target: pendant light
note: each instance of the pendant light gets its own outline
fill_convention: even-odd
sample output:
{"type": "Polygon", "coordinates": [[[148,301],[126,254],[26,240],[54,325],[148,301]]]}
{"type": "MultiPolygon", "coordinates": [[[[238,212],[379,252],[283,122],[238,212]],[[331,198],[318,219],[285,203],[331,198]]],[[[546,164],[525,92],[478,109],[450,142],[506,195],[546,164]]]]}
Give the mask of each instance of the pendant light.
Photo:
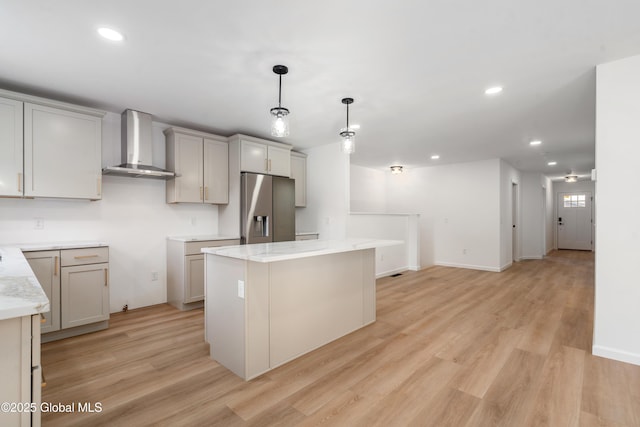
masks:
{"type": "Polygon", "coordinates": [[[344,153],[349,154],[355,152],[355,133],[349,126],[349,105],[354,102],[354,98],[343,98],[341,102],[347,106],[346,124],[346,128],[341,130],[340,135],[342,138],[341,148],[344,153]]]}
{"type": "Polygon", "coordinates": [[[277,137],[285,137],[289,135],[289,123],[288,116],[290,112],[287,108],[281,106],[281,97],[282,75],[287,74],[289,69],[283,65],[275,65],[273,68],[273,72],[279,76],[279,88],[278,107],[271,108],[270,112],[272,116],[271,135],[277,137]]]}

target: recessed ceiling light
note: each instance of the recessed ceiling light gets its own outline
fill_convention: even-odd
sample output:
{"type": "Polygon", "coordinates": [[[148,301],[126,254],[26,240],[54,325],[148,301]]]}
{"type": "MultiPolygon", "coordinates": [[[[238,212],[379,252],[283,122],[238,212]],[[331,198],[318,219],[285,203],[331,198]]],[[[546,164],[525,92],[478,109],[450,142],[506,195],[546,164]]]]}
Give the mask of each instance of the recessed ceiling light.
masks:
{"type": "Polygon", "coordinates": [[[494,95],[499,93],[502,92],[503,88],[499,86],[494,86],[496,87],[491,87],[485,90],[485,94],[488,95],[494,95]]]}
{"type": "Polygon", "coordinates": [[[105,27],[100,27],[102,28],[98,28],[97,32],[104,38],[113,41],[120,41],[124,40],[124,38],[123,34],[113,29],[105,27]]]}
{"type": "Polygon", "coordinates": [[[392,165],[391,167],[390,165],[391,173],[394,174],[399,174],[403,173],[403,166],[399,165],[392,165]]]}
{"type": "Polygon", "coordinates": [[[532,147],[533,146],[541,145],[542,141],[540,140],[533,140],[529,143],[532,147]]]}
{"type": "Polygon", "coordinates": [[[431,158],[432,160],[436,160],[440,158],[440,156],[436,154],[432,155],[431,158]]]}
{"type": "Polygon", "coordinates": [[[555,161],[550,161],[549,163],[548,161],[548,166],[553,166],[557,165],[557,162],[555,161]]]}

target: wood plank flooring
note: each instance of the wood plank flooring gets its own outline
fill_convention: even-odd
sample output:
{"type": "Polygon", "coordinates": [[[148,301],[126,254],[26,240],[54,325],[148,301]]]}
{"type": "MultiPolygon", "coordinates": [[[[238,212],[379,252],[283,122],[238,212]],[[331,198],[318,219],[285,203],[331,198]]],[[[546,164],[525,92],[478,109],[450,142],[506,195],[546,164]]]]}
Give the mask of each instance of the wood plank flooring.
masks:
{"type": "Polygon", "coordinates": [[[640,367],[592,356],[593,302],[593,256],[590,252],[556,251],[543,260],[521,261],[503,273],[496,273],[440,267],[377,280],[377,322],[247,383],[210,359],[203,338],[203,310],[181,312],[165,304],[112,315],[110,329],[43,345],[42,358],[48,385],[43,390],[44,403],[101,402],[101,413],[43,413],[43,426],[317,426],[640,426],[640,367]]]}

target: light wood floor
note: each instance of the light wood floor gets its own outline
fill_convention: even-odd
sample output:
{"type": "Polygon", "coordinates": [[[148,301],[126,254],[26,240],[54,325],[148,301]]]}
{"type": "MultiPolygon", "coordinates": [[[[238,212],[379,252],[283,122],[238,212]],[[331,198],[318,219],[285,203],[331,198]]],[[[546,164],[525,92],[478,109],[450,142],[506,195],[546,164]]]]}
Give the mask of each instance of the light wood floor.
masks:
{"type": "Polygon", "coordinates": [[[203,340],[203,311],[180,312],[165,304],[113,315],[109,330],[43,345],[42,358],[48,384],[43,393],[43,402],[101,402],[102,413],[43,414],[43,426],[149,425],[187,426],[296,426],[300,425],[377,426],[640,426],[640,367],[592,356],[593,300],[593,255],[588,252],[559,251],[540,261],[520,261],[502,274],[441,267],[378,280],[377,322],[247,383],[208,358],[208,348],[203,340]]]}

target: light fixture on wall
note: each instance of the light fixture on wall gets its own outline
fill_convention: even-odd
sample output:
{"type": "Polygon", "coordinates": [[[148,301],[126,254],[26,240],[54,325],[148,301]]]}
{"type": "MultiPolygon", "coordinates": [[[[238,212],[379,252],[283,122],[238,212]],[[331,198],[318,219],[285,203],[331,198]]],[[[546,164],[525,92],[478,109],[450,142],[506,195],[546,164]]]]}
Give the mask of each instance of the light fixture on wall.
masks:
{"type": "Polygon", "coordinates": [[[288,116],[290,112],[287,108],[281,106],[281,93],[282,75],[287,74],[289,69],[283,65],[275,65],[273,68],[273,72],[279,75],[279,88],[278,107],[271,108],[270,112],[272,116],[271,135],[277,137],[285,137],[289,135],[289,123],[288,116]]]}
{"type": "Polygon", "coordinates": [[[355,150],[355,133],[349,126],[349,105],[354,102],[354,98],[343,98],[341,102],[347,106],[346,123],[346,127],[341,130],[340,135],[342,138],[341,148],[344,153],[349,154],[353,153],[355,150]]]}
{"type": "Polygon", "coordinates": [[[391,167],[390,165],[391,173],[394,174],[399,174],[403,173],[403,166],[399,165],[392,165],[391,167]]]}
{"type": "Polygon", "coordinates": [[[577,182],[578,176],[576,175],[569,175],[565,177],[565,182],[570,183],[572,183],[577,182]]]}

